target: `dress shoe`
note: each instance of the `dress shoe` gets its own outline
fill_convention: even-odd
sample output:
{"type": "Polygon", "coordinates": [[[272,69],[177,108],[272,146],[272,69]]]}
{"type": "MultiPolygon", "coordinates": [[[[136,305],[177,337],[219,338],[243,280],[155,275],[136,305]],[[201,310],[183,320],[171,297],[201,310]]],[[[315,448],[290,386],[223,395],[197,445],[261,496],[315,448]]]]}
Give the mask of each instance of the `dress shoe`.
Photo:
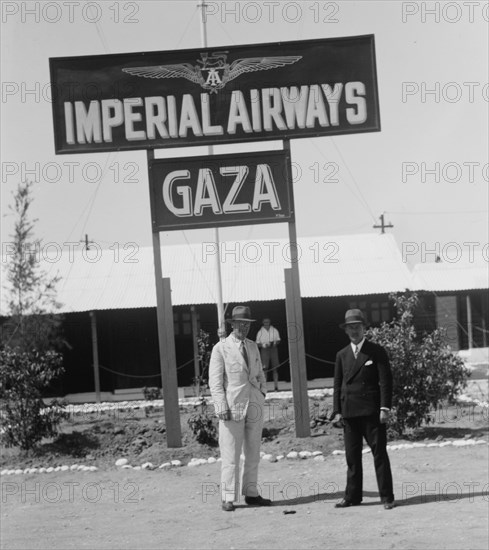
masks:
{"type": "Polygon", "coordinates": [[[384,509],[389,510],[393,509],[395,507],[395,503],[394,500],[387,500],[382,502],[384,509]]]}
{"type": "Polygon", "coordinates": [[[346,499],[342,499],[341,501],[335,504],[335,508],[346,508],[352,506],[357,506],[361,504],[361,502],[351,501],[346,499]]]}
{"type": "Polygon", "coordinates": [[[225,511],[230,512],[235,510],[235,507],[233,503],[231,502],[223,502],[222,505],[222,510],[225,511]]]}
{"type": "Polygon", "coordinates": [[[261,495],[254,497],[249,496],[245,496],[245,500],[246,504],[250,505],[261,506],[271,506],[272,502],[271,500],[263,498],[261,495]]]}

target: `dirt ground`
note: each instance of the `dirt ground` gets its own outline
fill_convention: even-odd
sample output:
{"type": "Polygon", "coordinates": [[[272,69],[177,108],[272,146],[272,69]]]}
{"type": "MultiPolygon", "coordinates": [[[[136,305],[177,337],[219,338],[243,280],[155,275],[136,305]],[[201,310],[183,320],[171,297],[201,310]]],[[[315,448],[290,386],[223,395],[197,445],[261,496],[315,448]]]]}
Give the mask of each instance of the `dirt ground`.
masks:
{"type": "Polygon", "coordinates": [[[467,404],[436,411],[433,423],[408,438],[390,441],[389,445],[411,444],[411,448],[390,449],[397,507],[389,512],[383,509],[378,498],[371,453],[364,454],[364,500],[362,506],[335,510],[334,505],[343,495],[346,473],[344,455],[332,453],[343,448],[342,430],[321,419],[331,405],[329,397],[313,403],[315,423],[309,438],[296,438],[293,421],[280,405],[273,409],[278,413],[265,424],[262,450],[275,456],[295,450],[321,450],[325,460],[285,458],[276,462],[261,461],[259,479],[261,495],[274,501],[271,508],[258,508],[239,503],[234,512],[223,512],[220,507],[219,486],[220,462],[191,467],[186,466],[192,457],[219,457],[218,449],[198,444],[185,426],[186,411],[182,418],[183,448],[167,449],[161,410],[126,417],[85,416],[70,419],[63,427],[63,435],[55,441],[45,443],[37,454],[23,455],[7,449],[0,458],[0,469],[81,464],[97,466],[96,472],[70,470],[47,473],[1,475],[1,529],[0,548],[5,549],[208,549],[289,549],[340,548],[357,550],[380,548],[487,549],[489,542],[489,446],[488,408],[467,404]],[[180,459],[184,465],[167,469],[120,469],[114,462],[125,456],[134,467],[150,460],[156,467],[169,460],[180,459]]]}
{"type": "Polygon", "coordinates": [[[390,452],[398,507],[390,511],[383,510],[377,495],[371,455],[365,455],[364,501],[361,506],[342,510],[334,509],[334,504],[342,495],[345,477],[344,456],[330,454],[323,463],[310,459],[269,463],[262,460],[260,482],[262,494],[275,500],[271,508],[259,508],[240,504],[234,512],[221,512],[218,492],[219,464],[209,464],[193,468],[185,467],[169,470],[119,470],[88,472],[61,472],[49,474],[2,477],[1,547],[5,549],[195,549],[304,549],[327,548],[364,549],[461,549],[488,549],[488,446],[484,444],[470,447],[441,447],[404,449],[390,452]]]}

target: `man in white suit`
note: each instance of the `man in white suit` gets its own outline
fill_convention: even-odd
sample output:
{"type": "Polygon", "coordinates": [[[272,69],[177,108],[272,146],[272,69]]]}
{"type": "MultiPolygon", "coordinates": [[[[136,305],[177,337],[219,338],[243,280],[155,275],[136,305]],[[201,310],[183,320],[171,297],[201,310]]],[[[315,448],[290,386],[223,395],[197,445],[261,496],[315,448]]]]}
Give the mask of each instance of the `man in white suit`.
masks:
{"type": "Polygon", "coordinates": [[[219,443],[222,461],[221,472],[221,487],[222,509],[226,511],[235,511],[234,502],[239,499],[239,471],[241,451],[243,450],[244,462],[241,483],[241,494],[245,496],[245,502],[250,505],[267,506],[271,505],[271,500],[260,497],[257,483],[266,391],[266,383],[259,351],[255,342],[247,338],[252,320],[250,308],[246,306],[237,306],[233,309],[231,319],[226,320],[231,323],[233,331],[226,339],[217,343],[212,350],[209,368],[209,386],[216,413],[219,418],[219,443]]]}

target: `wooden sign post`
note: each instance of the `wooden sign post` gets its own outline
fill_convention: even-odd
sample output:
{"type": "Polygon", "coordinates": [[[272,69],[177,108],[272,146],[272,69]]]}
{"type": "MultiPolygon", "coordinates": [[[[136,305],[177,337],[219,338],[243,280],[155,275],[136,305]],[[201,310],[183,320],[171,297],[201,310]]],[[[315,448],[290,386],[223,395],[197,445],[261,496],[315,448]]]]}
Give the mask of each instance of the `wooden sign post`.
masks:
{"type": "MultiPolygon", "coordinates": [[[[289,222],[292,268],[286,275],[288,320],[302,333],[291,344],[291,368],[297,421],[308,419],[305,360],[295,224],[292,199],[288,192],[291,180],[289,139],[380,131],[380,114],[378,98],[374,35],[193,49],[59,58],[50,58],[51,86],[57,91],[52,102],[56,154],[66,154],[147,149],[151,199],[160,356],[169,446],[181,446],[172,317],[169,284],[162,281],[159,231],[278,222],[289,222]],[[284,140],[288,164],[284,173],[278,174],[283,159],[272,162],[256,153],[235,157],[213,156],[156,162],[153,149],[277,140],[284,140]]],[[[308,426],[296,424],[298,434],[308,435],[308,426]]],[[[272,158],[278,151],[268,151],[265,155],[272,158]]],[[[222,326],[222,304],[218,312],[222,326]]]]}
{"type": "MultiPolygon", "coordinates": [[[[176,367],[176,359],[171,298],[170,278],[162,278],[160,231],[153,228],[153,249],[157,310],[157,322],[161,376],[165,418],[167,443],[168,447],[181,447],[181,429],[178,396],[178,385],[176,367]]],[[[155,208],[153,194],[150,187],[150,202],[152,215],[155,208]]],[[[148,167],[154,158],[154,151],[147,151],[148,167]]]]}
{"type": "MultiPolygon", "coordinates": [[[[307,374],[301,297],[298,259],[297,238],[295,218],[288,222],[289,234],[289,241],[291,253],[291,268],[284,270],[286,293],[286,309],[288,333],[289,357],[289,365],[291,377],[294,408],[295,427],[297,437],[310,437],[309,406],[307,388],[307,374]]],[[[284,140],[284,148],[289,165],[289,174],[292,175],[290,144],[289,140],[284,140]]],[[[293,194],[293,181],[289,184],[291,196],[291,204],[294,205],[293,194]]]]}

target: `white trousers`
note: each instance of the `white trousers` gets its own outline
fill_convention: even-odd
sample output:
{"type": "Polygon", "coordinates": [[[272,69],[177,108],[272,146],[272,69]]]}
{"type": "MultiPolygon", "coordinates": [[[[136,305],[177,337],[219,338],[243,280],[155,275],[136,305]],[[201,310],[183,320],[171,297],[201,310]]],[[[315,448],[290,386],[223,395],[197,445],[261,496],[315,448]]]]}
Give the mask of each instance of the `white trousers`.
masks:
{"type": "Polygon", "coordinates": [[[233,502],[239,500],[240,488],[241,484],[241,494],[247,496],[259,496],[257,483],[261,441],[264,418],[263,411],[264,398],[261,392],[256,388],[252,387],[246,415],[241,421],[219,421],[219,443],[222,462],[221,471],[221,497],[223,502],[233,502]],[[240,467],[240,457],[243,449],[244,461],[241,479],[239,475],[240,467]]]}

